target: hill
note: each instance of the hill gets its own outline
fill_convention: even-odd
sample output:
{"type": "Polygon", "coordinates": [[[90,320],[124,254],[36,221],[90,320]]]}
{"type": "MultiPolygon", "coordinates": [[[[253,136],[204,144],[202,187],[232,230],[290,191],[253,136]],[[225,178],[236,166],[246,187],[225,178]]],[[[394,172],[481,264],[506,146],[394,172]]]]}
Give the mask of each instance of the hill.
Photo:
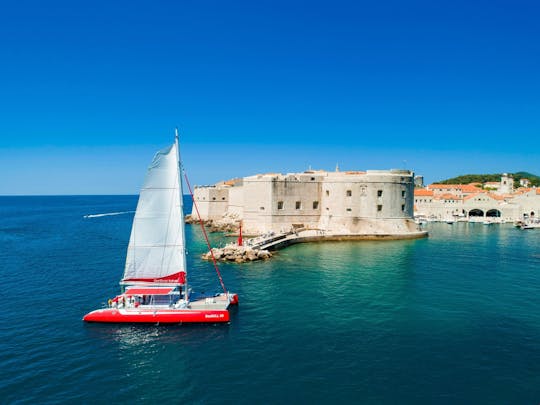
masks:
{"type": "MultiPolygon", "coordinates": [[[[440,181],[435,183],[442,184],[467,184],[475,182],[483,183],[500,181],[501,173],[495,174],[470,174],[458,176],[453,178],[440,181]]],[[[523,178],[526,178],[530,180],[532,186],[540,187],[540,177],[536,175],[527,172],[522,171],[514,173],[510,173],[514,179],[514,185],[516,188],[520,186],[518,181],[523,178]]]]}

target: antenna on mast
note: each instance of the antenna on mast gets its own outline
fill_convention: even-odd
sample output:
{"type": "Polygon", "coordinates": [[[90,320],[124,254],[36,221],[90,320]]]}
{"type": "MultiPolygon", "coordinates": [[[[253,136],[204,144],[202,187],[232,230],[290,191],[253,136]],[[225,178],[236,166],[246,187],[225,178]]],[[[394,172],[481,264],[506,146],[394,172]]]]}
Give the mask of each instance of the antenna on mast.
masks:
{"type": "Polygon", "coordinates": [[[178,128],[179,127],[175,127],[175,138],[177,141],[179,137],[178,128]]]}

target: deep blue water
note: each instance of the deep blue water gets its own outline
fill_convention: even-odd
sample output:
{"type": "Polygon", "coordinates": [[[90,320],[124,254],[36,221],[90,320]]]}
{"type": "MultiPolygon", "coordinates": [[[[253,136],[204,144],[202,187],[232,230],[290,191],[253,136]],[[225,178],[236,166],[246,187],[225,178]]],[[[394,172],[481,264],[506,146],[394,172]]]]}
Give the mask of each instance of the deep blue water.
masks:
{"type": "MultiPolygon", "coordinates": [[[[240,295],[240,307],[232,313],[231,325],[185,326],[124,326],[85,324],[80,320],[85,313],[100,306],[118,291],[133,214],[87,218],[83,215],[135,210],[136,196],[81,196],[73,197],[0,197],[0,274],[2,282],[0,321],[0,403],[38,402],[126,403],[168,401],[172,403],[318,403],[352,401],[365,404],[430,403],[538,404],[540,400],[540,231],[521,231],[508,225],[456,224],[431,224],[429,239],[410,241],[326,243],[290,246],[269,262],[220,266],[227,286],[240,295]]],[[[187,226],[190,278],[197,290],[213,291],[220,287],[211,264],[197,258],[205,249],[198,228],[187,226]]],[[[211,238],[218,244],[223,242],[215,233],[211,238]]]]}

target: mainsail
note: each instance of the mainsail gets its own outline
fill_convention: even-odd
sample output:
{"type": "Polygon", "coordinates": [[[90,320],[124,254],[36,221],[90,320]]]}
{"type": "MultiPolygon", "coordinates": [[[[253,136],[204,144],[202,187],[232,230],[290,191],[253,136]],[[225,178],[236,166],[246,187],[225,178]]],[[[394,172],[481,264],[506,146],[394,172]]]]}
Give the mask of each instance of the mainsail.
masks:
{"type": "Polygon", "coordinates": [[[133,223],[128,249],[124,274],[121,284],[146,283],[171,283],[184,284],[186,271],[185,258],[185,242],[182,199],[181,198],[181,181],[179,173],[179,163],[178,140],[169,147],[157,152],[147,172],[144,184],[141,190],[133,223]]]}

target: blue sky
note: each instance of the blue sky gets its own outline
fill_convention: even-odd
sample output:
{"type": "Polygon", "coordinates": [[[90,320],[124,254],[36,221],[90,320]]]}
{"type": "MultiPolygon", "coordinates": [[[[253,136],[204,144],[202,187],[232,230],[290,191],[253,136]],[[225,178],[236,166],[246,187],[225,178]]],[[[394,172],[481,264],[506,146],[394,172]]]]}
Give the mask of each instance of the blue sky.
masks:
{"type": "Polygon", "coordinates": [[[540,6],[537,2],[465,1],[369,1],[236,1],[47,1],[3,0],[0,21],[0,194],[136,194],[155,151],[171,142],[175,125],[181,127],[183,160],[194,185],[263,172],[291,172],[311,168],[354,170],[409,167],[430,182],[461,174],[526,170],[540,175],[540,6]]]}

